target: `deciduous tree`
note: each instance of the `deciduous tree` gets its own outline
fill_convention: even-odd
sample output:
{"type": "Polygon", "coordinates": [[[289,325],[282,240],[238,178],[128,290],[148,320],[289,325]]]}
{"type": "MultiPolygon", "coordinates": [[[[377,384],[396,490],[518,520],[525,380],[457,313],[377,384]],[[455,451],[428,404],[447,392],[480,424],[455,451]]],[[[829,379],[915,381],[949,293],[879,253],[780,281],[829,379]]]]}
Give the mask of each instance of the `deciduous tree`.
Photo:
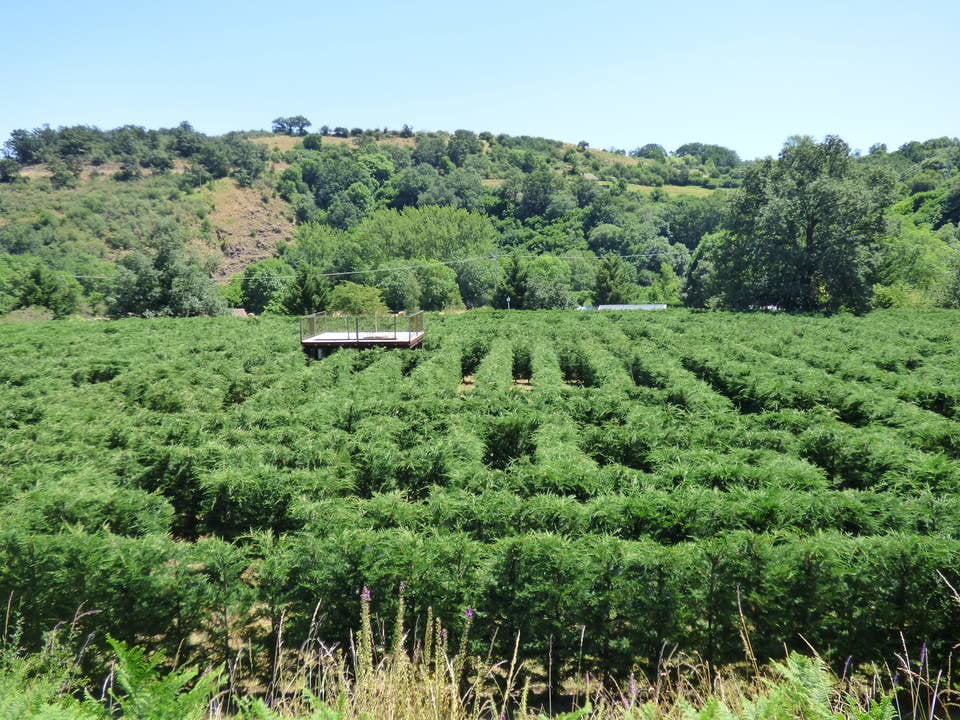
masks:
{"type": "Polygon", "coordinates": [[[748,170],[743,188],[733,203],[729,234],[721,235],[708,256],[702,253],[700,260],[712,263],[714,289],[722,304],[735,308],[774,305],[788,310],[864,309],[869,297],[870,250],[884,230],[883,210],[892,195],[892,179],[881,171],[854,168],[848,145],[837,137],[827,137],[821,144],[808,137],[791,137],[776,161],[768,159],[748,170]]]}
{"type": "Polygon", "coordinates": [[[224,301],[217,295],[216,287],[196,260],[184,253],[184,240],[178,228],[172,223],[159,226],[153,231],[144,252],[137,251],[121,259],[118,264],[120,270],[110,300],[110,313],[115,316],[132,315],[161,315],[182,316],[215,315],[224,312],[224,301]]]}
{"type": "Polygon", "coordinates": [[[243,307],[249,311],[256,313],[262,312],[270,303],[275,296],[283,294],[292,279],[293,271],[291,267],[281,259],[275,258],[271,258],[248,265],[243,274],[241,283],[243,307]]]}
{"type": "Polygon", "coordinates": [[[301,115],[286,117],[278,117],[273,120],[272,127],[274,133],[304,135],[306,134],[306,128],[313,124],[307,118],[301,115]]]}
{"type": "Polygon", "coordinates": [[[335,312],[340,312],[348,314],[387,314],[389,310],[384,303],[380,290],[377,288],[346,281],[335,286],[329,295],[328,310],[335,312]]]}
{"type": "Polygon", "coordinates": [[[416,277],[421,290],[419,306],[423,309],[432,311],[446,309],[464,305],[457,283],[457,274],[452,268],[438,262],[421,262],[416,269],[416,277]]]}
{"type": "Polygon", "coordinates": [[[43,139],[36,131],[32,132],[25,129],[15,129],[10,133],[10,137],[4,144],[6,151],[19,162],[25,165],[35,164],[43,161],[48,149],[43,139]]]}
{"type": "Polygon", "coordinates": [[[12,158],[0,158],[0,183],[6,183],[16,181],[20,176],[21,164],[12,158]]]}
{"type": "Polygon", "coordinates": [[[464,130],[456,130],[450,139],[447,148],[447,155],[456,166],[462,167],[468,155],[478,153],[482,151],[482,144],[476,134],[470,131],[464,130]]]}
{"type": "Polygon", "coordinates": [[[524,298],[524,309],[558,309],[569,308],[573,306],[573,298],[571,294],[571,272],[570,267],[563,259],[550,255],[542,255],[530,261],[527,268],[527,286],[524,298]]]}

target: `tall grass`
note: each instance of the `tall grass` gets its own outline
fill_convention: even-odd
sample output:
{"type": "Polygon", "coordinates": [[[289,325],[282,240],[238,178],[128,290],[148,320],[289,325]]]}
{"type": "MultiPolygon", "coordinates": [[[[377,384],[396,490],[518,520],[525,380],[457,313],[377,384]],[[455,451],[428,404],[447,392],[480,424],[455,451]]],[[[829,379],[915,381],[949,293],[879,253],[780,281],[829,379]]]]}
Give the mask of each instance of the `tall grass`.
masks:
{"type": "MultiPolygon", "coordinates": [[[[546,720],[841,720],[946,719],[954,716],[959,706],[947,675],[930,667],[925,647],[915,659],[905,646],[895,669],[881,670],[871,678],[834,674],[818,655],[794,653],[761,669],[754,660],[744,628],[746,662],[735,668],[715,669],[695,658],[663,651],[655,672],[647,676],[632,674],[620,683],[578,673],[557,684],[552,694],[530,679],[536,675],[519,660],[519,652],[502,661],[474,654],[469,638],[474,611],[466,608],[462,632],[455,638],[429,613],[422,627],[404,628],[404,604],[402,587],[392,632],[375,623],[370,590],[362,589],[360,628],[348,647],[328,646],[313,631],[300,646],[287,647],[280,632],[277,642],[278,665],[270,688],[237,687],[218,669],[164,668],[164,658],[112,640],[115,658],[102,681],[92,683],[79,675],[77,658],[69,652],[59,636],[77,632],[78,622],[51,632],[42,651],[22,655],[16,648],[16,628],[7,627],[0,653],[0,718],[6,720],[102,720],[131,717],[140,720],[201,720],[206,719],[279,720],[292,717],[310,720],[546,720]]],[[[228,667],[242,662],[242,651],[228,667]]]]}
{"type": "MultiPolygon", "coordinates": [[[[945,678],[932,674],[924,650],[919,663],[913,663],[905,647],[897,670],[868,678],[835,675],[818,655],[794,653],[761,669],[754,658],[745,626],[743,639],[749,663],[719,671],[696,658],[663,651],[656,670],[648,676],[633,674],[622,683],[577,672],[551,688],[536,679],[543,668],[528,668],[519,658],[520,637],[515,638],[511,659],[498,660],[471,653],[469,638],[474,611],[466,608],[462,633],[455,639],[429,612],[423,626],[408,630],[403,625],[405,606],[401,588],[395,623],[389,638],[385,629],[374,624],[370,590],[362,589],[360,628],[348,648],[328,647],[312,634],[299,648],[278,648],[280,660],[275,690],[267,698],[241,699],[237,705],[239,717],[257,720],[304,718],[323,720],[363,720],[371,717],[392,720],[546,720],[781,720],[887,720],[904,716],[926,720],[949,717],[955,706],[945,678]]],[[[214,715],[223,716],[224,705],[213,703],[214,715]]]]}

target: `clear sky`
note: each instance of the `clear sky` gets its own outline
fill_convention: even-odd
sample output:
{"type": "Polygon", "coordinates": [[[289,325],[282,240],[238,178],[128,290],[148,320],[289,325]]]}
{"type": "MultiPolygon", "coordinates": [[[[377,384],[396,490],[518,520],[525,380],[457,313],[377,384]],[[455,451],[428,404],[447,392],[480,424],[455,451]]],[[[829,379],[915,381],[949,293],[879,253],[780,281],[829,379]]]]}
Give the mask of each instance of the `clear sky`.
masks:
{"type": "Polygon", "coordinates": [[[319,125],[399,129],[405,122],[418,130],[471,130],[533,135],[628,150],[653,141],[671,150],[689,141],[723,144],[748,159],[777,154],[787,136],[837,134],[858,150],[883,141],[892,149],[909,140],[960,135],[960,0],[929,0],[908,3],[885,0],[809,0],[803,3],[753,0],[646,0],[438,2],[434,0],[308,2],[263,2],[30,0],[4,3],[0,15],[5,47],[0,57],[0,143],[16,128],[88,124],[107,129],[126,124],[168,128],[186,120],[208,135],[243,129],[268,129],[274,116],[303,114],[319,125]]]}

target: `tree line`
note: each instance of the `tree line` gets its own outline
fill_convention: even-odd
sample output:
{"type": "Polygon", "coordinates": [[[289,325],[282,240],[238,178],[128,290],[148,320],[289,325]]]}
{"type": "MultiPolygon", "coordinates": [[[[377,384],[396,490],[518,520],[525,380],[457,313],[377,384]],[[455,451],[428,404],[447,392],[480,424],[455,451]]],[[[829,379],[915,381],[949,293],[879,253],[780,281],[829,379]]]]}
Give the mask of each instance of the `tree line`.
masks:
{"type": "Polygon", "coordinates": [[[232,176],[242,185],[249,185],[265,170],[266,150],[250,143],[239,133],[230,133],[221,137],[209,137],[197,131],[186,121],[174,128],[151,130],[129,124],[106,132],[95,127],[79,125],[54,129],[47,126],[31,129],[15,129],[4,144],[5,168],[0,180],[10,182],[17,178],[20,167],[45,163],[51,171],[51,182],[55,187],[75,184],[84,165],[98,166],[111,161],[122,163],[113,176],[118,180],[131,180],[141,177],[144,171],[159,173],[172,171],[178,159],[190,163],[183,177],[187,186],[201,185],[209,180],[232,176]]]}
{"type": "MultiPolygon", "coordinates": [[[[705,166],[737,168],[743,185],[734,192],[697,199],[644,198],[628,191],[624,173],[604,183],[584,178],[582,148],[575,150],[544,141],[483,137],[461,130],[451,135],[418,135],[413,149],[386,148],[369,140],[354,150],[338,147],[305,152],[282,176],[279,190],[296,208],[303,225],[333,226],[349,233],[382,207],[398,209],[436,205],[459,208],[488,217],[498,233],[497,287],[487,300],[496,307],[533,308],[653,300],[701,307],[833,311],[912,304],[949,306],[960,302],[960,245],[957,241],[958,142],[942,140],[907,146],[891,154],[876,148],[868,157],[859,157],[840,138],[791,137],[778,157],[747,164],[720,146],[689,142],[671,156],[647,145],[636,154],[653,162],[694,158],[705,166]],[[535,279],[529,297],[525,287],[530,269],[535,279]],[[516,255],[537,255],[532,265],[516,255]],[[553,289],[539,290],[545,275],[553,289]],[[911,192],[912,204],[896,200],[911,192]],[[488,175],[499,178],[495,184],[483,181],[488,175]]],[[[388,306],[403,309],[395,296],[388,306]]]]}

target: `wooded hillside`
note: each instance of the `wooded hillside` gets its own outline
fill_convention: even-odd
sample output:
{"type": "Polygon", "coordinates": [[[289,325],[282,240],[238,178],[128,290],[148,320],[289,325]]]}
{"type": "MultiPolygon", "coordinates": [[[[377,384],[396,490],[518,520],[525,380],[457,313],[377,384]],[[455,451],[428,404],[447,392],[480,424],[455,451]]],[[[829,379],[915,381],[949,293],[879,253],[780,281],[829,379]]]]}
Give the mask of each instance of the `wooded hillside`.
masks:
{"type": "Polygon", "coordinates": [[[838,139],[790,138],[777,159],[744,162],[729,148],[692,141],[671,151],[651,143],[627,151],[463,130],[450,133],[331,128],[308,134],[309,120],[297,116],[274,120],[275,133],[236,133],[209,138],[186,124],[156,131],[127,125],[108,132],[82,126],[14,131],[0,163],[0,312],[33,315],[213,315],[232,305],[254,311],[301,312],[329,308],[332,288],[346,281],[373,288],[392,311],[486,305],[537,308],[638,301],[739,308],[770,306],[809,310],[957,305],[960,207],[960,141],[946,138],[910,143],[892,152],[878,145],[861,157],[838,139]]]}

